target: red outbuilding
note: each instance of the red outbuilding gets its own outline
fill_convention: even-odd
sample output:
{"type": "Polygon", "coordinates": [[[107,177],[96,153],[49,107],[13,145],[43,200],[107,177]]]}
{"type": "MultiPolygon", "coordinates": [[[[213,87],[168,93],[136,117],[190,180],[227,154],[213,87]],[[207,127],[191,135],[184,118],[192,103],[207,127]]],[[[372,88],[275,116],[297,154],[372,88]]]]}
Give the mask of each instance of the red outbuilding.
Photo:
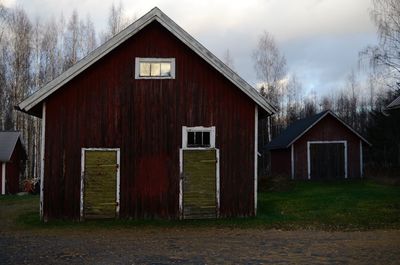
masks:
{"type": "Polygon", "coordinates": [[[41,211],[44,220],[59,218],[79,220],[91,218],[163,218],[172,219],[229,217],[234,216],[255,216],[257,207],[257,129],[258,119],[274,114],[275,109],[253,88],[156,7],[20,104],[20,110],[42,118],[43,143],[42,148],[41,211]]]}
{"type": "Polygon", "coordinates": [[[296,121],[291,125],[277,137],[270,142],[267,146],[271,154],[271,171],[272,175],[284,175],[289,176],[293,179],[336,179],[359,178],[363,176],[363,151],[365,146],[369,146],[371,144],[352,128],[339,118],[332,111],[327,110],[313,116],[296,121]]]}
{"type": "Polygon", "coordinates": [[[12,131],[0,131],[0,190],[2,195],[9,194],[14,194],[20,192],[20,181],[23,175],[24,168],[27,157],[26,152],[23,145],[20,132],[12,131]]]}

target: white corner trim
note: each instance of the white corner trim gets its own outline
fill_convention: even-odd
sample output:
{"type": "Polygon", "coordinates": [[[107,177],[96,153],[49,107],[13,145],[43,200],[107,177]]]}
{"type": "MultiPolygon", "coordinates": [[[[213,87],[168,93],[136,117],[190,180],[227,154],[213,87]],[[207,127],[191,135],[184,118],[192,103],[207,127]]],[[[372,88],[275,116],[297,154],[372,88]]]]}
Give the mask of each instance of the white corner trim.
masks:
{"type": "Polygon", "coordinates": [[[258,214],[257,213],[257,203],[258,197],[257,192],[258,194],[258,107],[256,103],[255,107],[254,134],[254,215],[258,214]]]}
{"type": "Polygon", "coordinates": [[[216,161],[217,159],[216,168],[216,194],[217,210],[216,208],[217,214],[217,218],[221,217],[220,216],[220,165],[219,167],[220,156],[219,149],[215,149],[216,151],[216,161]]]}
{"type": "Polygon", "coordinates": [[[184,177],[183,168],[183,149],[179,149],[179,170],[180,168],[179,177],[179,215],[180,219],[183,219],[183,181],[184,177]]]}
{"type": "Polygon", "coordinates": [[[176,74],[175,67],[175,58],[151,58],[139,57],[135,57],[135,79],[175,79],[175,72],[176,74]],[[171,67],[171,75],[169,76],[150,76],[146,77],[140,76],[140,63],[143,63],[141,62],[152,63],[170,63],[171,67]]]}
{"type": "Polygon", "coordinates": [[[2,162],[2,177],[1,181],[2,185],[1,194],[4,195],[5,195],[6,176],[6,162],[2,162]]]}
{"type": "Polygon", "coordinates": [[[360,155],[360,178],[363,178],[363,172],[364,174],[363,169],[363,150],[362,141],[360,138],[360,151],[359,149],[360,155]]]}
{"type": "Polygon", "coordinates": [[[347,146],[347,141],[343,140],[338,140],[340,141],[307,141],[307,163],[308,179],[311,179],[311,170],[310,151],[310,145],[313,144],[324,144],[339,143],[344,144],[344,165],[345,179],[349,178],[348,177],[348,171],[347,146]]]}
{"type": "Polygon", "coordinates": [[[215,126],[208,127],[198,126],[192,127],[182,126],[182,148],[186,150],[194,149],[197,150],[203,150],[201,149],[207,150],[211,148],[215,148],[215,143],[216,131],[215,126]],[[187,133],[190,132],[210,132],[210,147],[187,147],[187,133]]]}
{"type": "Polygon", "coordinates": [[[293,181],[294,177],[295,169],[294,152],[294,142],[291,146],[291,178],[293,181]]]}
{"type": "Polygon", "coordinates": [[[82,221],[84,220],[83,215],[84,217],[84,209],[83,211],[84,205],[84,184],[85,166],[85,148],[82,148],[81,151],[81,170],[80,189],[80,220],[82,221]]]}
{"type": "Polygon", "coordinates": [[[311,177],[310,172],[311,169],[310,164],[311,163],[310,160],[310,142],[307,142],[307,177],[310,181],[311,177]]]}
{"type": "Polygon", "coordinates": [[[85,167],[85,152],[88,151],[112,151],[116,152],[117,160],[116,182],[116,215],[117,219],[119,217],[120,203],[120,148],[81,148],[81,182],[80,187],[81,185],[80,192],[80,220],[83,221],[84,219],[84,189],[85,167]]]}
{"type": "Polygon", "coordinates": [[[45,174],[44,170],[45,166],[45,149],[46,119],[46,102],[43,102],[42,107],[42,111],[41,132],[41,136],[40,157],[40,219],[43,220],[44,216],[44,178],[45,174]]]}

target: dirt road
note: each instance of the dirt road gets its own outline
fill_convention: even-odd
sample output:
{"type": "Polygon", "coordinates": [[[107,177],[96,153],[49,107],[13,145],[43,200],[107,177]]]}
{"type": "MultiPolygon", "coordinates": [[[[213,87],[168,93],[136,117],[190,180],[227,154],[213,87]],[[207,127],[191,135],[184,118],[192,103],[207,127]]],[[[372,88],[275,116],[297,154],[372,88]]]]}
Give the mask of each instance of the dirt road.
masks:
{"type": "Polygon", "coordinates": [[[202,228],[179,229],[167,228],[140,228],[114,230],[108,229],[92,231],[76,231],[72,229],[62,229],[62,231],[47,230],[31,232],[21,231],[6,231],[0,232],[0,264],[386,264],[400,264],[400,230],[356,232],[293,231],[202,228]]]}

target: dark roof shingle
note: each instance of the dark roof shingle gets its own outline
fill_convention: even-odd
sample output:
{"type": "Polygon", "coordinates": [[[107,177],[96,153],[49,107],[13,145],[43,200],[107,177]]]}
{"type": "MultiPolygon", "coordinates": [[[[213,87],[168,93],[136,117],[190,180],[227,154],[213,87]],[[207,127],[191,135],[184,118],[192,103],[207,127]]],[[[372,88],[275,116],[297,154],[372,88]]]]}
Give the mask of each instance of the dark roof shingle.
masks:
{"type": "Polygon", "coordinates": [[[20,135],[21,135],[20,132],[12,131],[4,131],[0,132],[0,161],[3,162],[8,162],[10,159],[20,135]]]}
{"type": "Polygon", "coordinates": [[[275,138],[268,144],[264,147],[268,150],[279,149],[283,149],[287,148],[303,134],[321,119],[328,114],[329,114],[335,118],[355,134],[366,143],[369,145],[371,145],[369,142],[352,128],[339,118],[330,110],[325,110],[315,115],[305,118],[301,119],[297,121],[292,124],[279,135],[275,138]]]}
{"type": "Polygon", "coordinates": [[[289,147],[290,143],[294,140],[304,131],[313,124],[328,111],[324,111],[322,112],[317,114],[309,117],[298,120],[293,123],[289,126],[279,135],[275,138],[268,144],[267,144],[266,148],[270,150],[275,149],[280,149],[289,147]]]}

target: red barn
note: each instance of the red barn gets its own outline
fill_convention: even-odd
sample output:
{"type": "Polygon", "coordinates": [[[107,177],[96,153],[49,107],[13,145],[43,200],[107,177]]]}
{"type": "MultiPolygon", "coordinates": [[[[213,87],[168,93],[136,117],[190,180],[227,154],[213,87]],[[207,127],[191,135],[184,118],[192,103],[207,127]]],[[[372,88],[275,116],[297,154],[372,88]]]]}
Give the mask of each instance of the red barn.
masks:
{"type": "Polygon", "coordinates": [[[14,194],[20,192],[20,180],[24,170],[24,163],[27,157],[25,150],[23,146],[20,132],[12,131],[0,131],[0,190],[2,195],[9,194],[14,194]]]}
{"type": "Polygon", "coordinates": [[[267,146],[271,154],[271,173],[274,175],[282,175],[291,176],[292,179],[334,179],[359,178],[363,176],[363,147],[371,144],[352,128],[335,115],[332,111],[327,110],[313,116],[296,121],[277,137],[270,142],[267,146]]]}
{"type": "Polygon", "coordinates": [[[275,110],[258,92],[156,7],[20,104],[20,110],[42,118],[44,144],[42,148],[41,213],[45,220],[57,218],[80,220],[91,218],[208,218],[255,215],[257,206],[257,119],[273,114],[275,110]]]}

